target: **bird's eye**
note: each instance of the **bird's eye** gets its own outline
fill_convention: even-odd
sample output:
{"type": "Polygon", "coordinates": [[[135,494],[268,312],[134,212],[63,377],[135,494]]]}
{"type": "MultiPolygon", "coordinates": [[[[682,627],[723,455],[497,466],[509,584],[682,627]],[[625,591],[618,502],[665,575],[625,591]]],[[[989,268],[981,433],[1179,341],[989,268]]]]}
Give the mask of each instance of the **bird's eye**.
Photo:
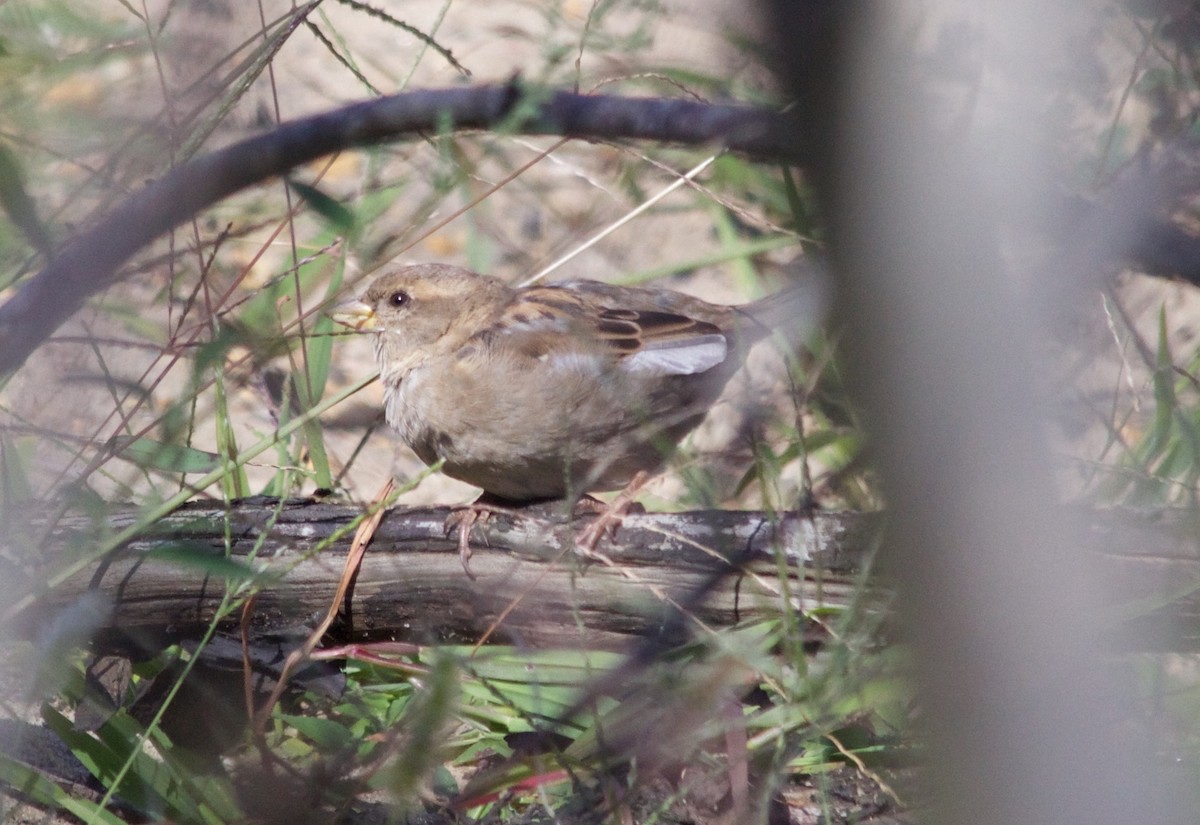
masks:
{"type": "Polygon", "coordinates": [[[410,297],[408,293],[404,291],[396,291],[389,295],[387,299],[387,302],[389,306],[398,308],[405,305],[410,301],[410,297]]]}

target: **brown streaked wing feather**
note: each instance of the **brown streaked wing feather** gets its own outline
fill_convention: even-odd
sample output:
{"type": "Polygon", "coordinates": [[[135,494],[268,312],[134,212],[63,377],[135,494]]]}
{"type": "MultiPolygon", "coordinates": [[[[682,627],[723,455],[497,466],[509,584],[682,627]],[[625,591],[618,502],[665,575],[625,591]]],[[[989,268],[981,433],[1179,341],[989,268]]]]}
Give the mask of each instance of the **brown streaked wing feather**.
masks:
{"type": "Polygon", "coordinates": [[[499,325],[525,326],[532,330],[544,325],[548,328],[558,322],[564,325],[573,325],[577,331],[588,330],[618,358],[625,358],[641,350],[646,344],[688,339],[708,335],[726,335],[718,325],[681,314],[660,310],[607,305],[603,298],[618,300],[622,292],[621,288],[587,282],[585,289],[580,290],[553,286],[533,287],[522,290],[504,310],[499,320],[499,325]]]}
{"type": "Polygon", "coordinates": [[[706,335],[722,334],[722,330],[713,324],[678,314],[657,311],[619,310],[604,310],[596,317],[594,326],[600,338],[609,346],[617,350],[623,358],[643,348],[646,343],[688,339],[706,335]]]}

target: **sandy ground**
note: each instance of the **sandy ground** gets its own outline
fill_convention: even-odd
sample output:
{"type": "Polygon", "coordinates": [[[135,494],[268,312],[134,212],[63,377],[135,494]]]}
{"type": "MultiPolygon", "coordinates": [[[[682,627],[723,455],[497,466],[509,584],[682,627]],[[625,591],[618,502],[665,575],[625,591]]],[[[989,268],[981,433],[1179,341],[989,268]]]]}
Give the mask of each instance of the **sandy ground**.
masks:
{"type": "MultiPolygon", "coordinates": [[[[352,284],[393,255],[403,262],[434,260],[476,265],[505,278],[522,279],[580,244],[673,179],[667,170],[688,168],[699,154],[569,143],[475,208],[415,243],[397,240],[416,236],[552,143],[549,139],[500,138],[468,142],[469,178],[429,210],[424,201],[451,169],[434,149],[417,144],[343,156],[323,176],[321,186],[335,196],[353,198],[371,179],[402,180],[408,190],[366,229],[371,257],[350,257],[345,277],[352,284]],[[632,191],[622,178],[633,174],[645,194],[632,191]],[[644,152],[663,159],[664,169],[652,168],[644,152]]],[[[580,51],[579,40],[592,4],[469,1],[448,5],[383,3],[379,7],[422,32],[432,32],[476,82],[504,81],[519,73],[528,79],[570,84],[578,73],[582,87],[652,93],[647,84],[683,93],[657,79],[619,83],[629,77],[660,76],[665,66],[743,88],[763,88],[768,74],[731,41],[748,35],[745,11],[710,2],[627,4],[587,25],[600,46],[580,51]]],[[[260,12],[250,4],[194,3],[179,8],[159,35],[158,64],[149,55],[122,66],[114,89],[84,103],[119,117],[149,118],[162,113],[165,82],[173,113],[223,88],[219,73],[205,74],[244,43],[254,44],[260,12]]],[[[104,375],[147,387],[163,369],[154,352],[101,345],[102,368],[92,347],[72,342],[44,347],[7,393],[21,415],[76,440],[105,439],[114,432],[112,395],[104,375]]],[[[367,87],[307,30],[300,30],[282,47],[271,66],[209,142],[216,146],[257,130],[265,122],[310,114],[369,95],[367,87]]],[[[708,197],[683,189],[632,224],[574,258],[552,277],[616,278],[717,251],[708,197]]],[[[465,82],[461,71],[409,33],[342,5],[328,4],[315,19],[328,39],[345,45],[362,77],[382,93],[465,82]]],[[[226,246],[215,268],[227,276],[249,266],[246,284],[255,288],[288,268],[293,257],[286,232],[271,239],[275,224],[226,246]]],[[[390,433],[379,430],[342,481],[352,497],[369,497],[389,475],[404,479],[418,475],[422,466],[390,433]]],[[[740,422],[744,405],[783,386],[783,368],[769,354],[755,357],[756,387],[737,391],[742,397],[697,436],[698,450],[718,453],[745,434],[740,422]]],[[[229,391],[240,444],[250,443],[274,427],[272,404],[264,395],[262,374],[232,373],[229,391]]],[[[346,462],[382,403],[374,386],[332,413],[325,424],[333,464],[346,462]]],[[[668,285],[731,304],[755,297],[763,290],[736,283],[723,267],[706,267],[668,285]]],[[[337,345],[332,380],[342,386],[374,368],[366,340],[349,340],[337,345]]],[[[117,339],[128,338],[129,319],[103,312],[84,312],[64,333],[117,339]]],[[[60,449],[39,449],[39,486],[47,490],[78,473],[81,465],[60,449]]],[[[429,479],[405,498],[412,503],[469,501],[474,491],[449,479],[429,479]]],[[[186,363],[179,363],[154,386],[152,413],[160,413],[188,387],[186,363]]],[[[112,464],[92,483],[106,497],[142,487],[133,468],[112,464]]],[[[217,226],[227,215],[244,220],[246,204],[278,196],[281,188],[269,186],[214,211],[217,226]]],[[[120,300],[151,303],[165,273],[119,288],[120,300]]],[[[319,251],[310,239],[321,227],[302,217],[297,230],[299,257],[319,251]]],[[[212,450],[216,444],[202,414],[191,443],[212,450]]],[[[682,489],[679,483],[658,482],[650,495],[672,500],[682,489]]],[[[252,484],[262,484],[273,472],[275,459],[251,469],[252,484]]],[[[729,205],[756,221],[757,208],[735,202],[729,205]]],[[[289,6],[266,3],[267,21],[289,6]]],[[[287,362],[277,358],[267,367],[286,370],[287,362]]]]}
{"type": "MultiPolygon", "coordinates": [[[[321,187],[353,202],[381,181],[406,188],[364,231],[365,238],[346,265],[347,282],[359,282],[386,259],[479,263],[504,278],[522,278],[576,247],[673,179],[646,160],[647,155],[680,172],[696,161],[696,153],[570,143],[470,211],[427,235],[429,228],[548,146],[550,140],[495,137],[461,141],[463,156],[447,158],[422,143],[346,155],[327,171],[321,187]],[[449,194],[430,198],[449,179],[449,194]]],[[[38,430],[22,440],[36,494],[47,499],[78,477],[96,445],[118,432],[112,413],[147,391],[150,400],[132,426],[153,421],[189,395],[190,361],[171,364],[155,350],[117,342],[160,340],[167,318],[159,298],[174,274],[160,266],[113,290],[66,325],[0,393],[10,419],[38,430]]],[[[1076,493],[1102,451],[1114,420],[1125,438],[1135,439],[1153,410],[1148,367],[1131,341],[1136,333],[1154,350],[1158,312],[1165,310],[1177,364],[1191,361],[1200,329],[1200,305],[1195,288],[1127,275],[1117,293],[1136,325],[1128,330],[1095,290],[1082,295],[1049,339],[1036,343],[1056,410],[1050,429],[1066,490],[1076,493]]],[[[655,79],[666,67],[720,79],[749,98],[769,87],[768,74],[736,41],[754,31],[747,5],[716,0],[669,0],[656,9],[626,2],[590,25],[594,40],[580,55],[580,86],[647,94],[687,93],[655,79]]],[[[125,127],[227,88],[205,74],[232,53],[240,59],[254,47],[260,23],[257,5],[219,0],[182,4],[167,18],[165,0],[149,3],[152,26],[129,28],[129,38],[155,38],[158,61],[147,50],[55,91],[89,125],[107,118],[125,127]]],[[[518,72],[531,80],[570,84],[591,2],[464,0],[446,4],[377,0],[375,5],[423,32],[433,32],[477,82],[504,81],[518,72]]],[[[283,46],[264,75],[207,143],[210,148],[241,138],[273,122],[319,111],[372,94],[310,31],[300,30],[283,46]]],[[[719,251],[710,195],[686,189],[574,259],[554,276],[612,279],[719,251]]],[[[411,34],[344,5],[327,3],[313,21],[374,88],[384,92],[465,82],[461,72],[411,34]]],[[[718,470],[712,502],[727,503],[733,484],[748,464],[748,438],[764,417],[789,415],[787,388],[778,358],[764,346],[693,440],[690,451],[718,470]]],[[[351,460],[365,431],[373,434],[342,480],[344,494],[367,499],[387,478],[412,479],[421,474],[421,463],[379,423],[380,391],[375,385],[333,411],[323,423],[335,472],[351,460]]],[[[288,231],[272,239],[275,221],[225,245],[212,274],[222,284],[249,268],[243,298],[288,269],[293,255],[288,231]]],[[[273,430],[277,421],[263,377],[288,365],[276,357],[255,370],[229,369],[227,390],[238,443],[245,446],[273,430]]],[[[740,280],[733,266],[710,266],[663,283],[724,303],[748,300],[764,287],[740,280]]],[[[1119,40],[1105,44],[1091,126],[1110,116],[1139,46],[1119,40]]],[[[173,492],[175,486],[114,461],[88,483],[108,500],[173,492]]],[[[274,184],[223,205],[200,223],[200,232],[212,236],[230,219],[278,217],[282,187],[274,184]]],[[[330,384],[342,387],[373,370],[368,343],[360,339],[337,343],[330,384]]],[[[441,477],[426,480],[405,496],[407,502],[450,504],[471,500],[474,489],[441,477]]],[[[648,506],[694,505],[700,500],[678,474],[665,474],[647,492],[648,506]]],[[[315,255],[330,272],[335,258],[316,241],[322,226],[306,217],[297,222],[297,256],[315,255]]],[[[211,392],[198,400],[195,431],[175,433],[206,449],[215,448],[211,392]]],[[[280,459],[272,454],[250,468],[253,492],[271,476],[280,459]]],[[[124,132],[95,136],[89,160],[106,157],[124,132]]],[[[98,19],[128,20],[120,4],[94,2],[98,19]]],[[[781,485],[783,503],[794,501],[799,482],[794,464],[781,485]]],[[[763,219],[760,204],[726,203],[748,222],[763,219]]],[[[185,255],[175,292],[184,293],[196,263],[185,255]]],[[[950,106],[970,105],[961,84],[950,84],[950,106]]],[[[60,191],[47,186],[46,209],[67,208],[60,191]]],[[[277,1],[263,4],[267,21],[291,6],[277,1]]],[[[63,163],[62,181],[77,181],[80,170],[63,163]]],[[[47,136],[69,147],[86,136],[47,136]]],[[[190,242],[191,228],[176,233],[180,247],[190,242]]],[[[1030,429],[1044,426],[1031,404],[1030,429]]],[[[752,507],[760,501],[750,494],[735,503],[752,507]]],[[[692,81],[687,89],[704,94],[706,84],[692,81]]]]}

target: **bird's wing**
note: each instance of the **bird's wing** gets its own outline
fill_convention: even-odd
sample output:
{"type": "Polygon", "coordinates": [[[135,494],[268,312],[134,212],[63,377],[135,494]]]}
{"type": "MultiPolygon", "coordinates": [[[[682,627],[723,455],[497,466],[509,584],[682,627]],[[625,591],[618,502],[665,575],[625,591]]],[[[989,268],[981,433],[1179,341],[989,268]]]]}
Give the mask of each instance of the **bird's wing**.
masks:
{"type": "MultiPolygon", "coordinates": [[[[587,282],[570,282],[560,285],[523,289],[503,311],[493,331],[507,333],[510,343],[518,341],[529,354],[540,355],[566,349],[584,350],[614,360],[620,369],[642,375],[690,375],[704,372],[727,360],[731,343],[729,333],[713,322],[698,318],[681,306],[664,307],[651,291],[587,282]]],[[[711,307],[714,314],[725,308],[711,307]]]]}

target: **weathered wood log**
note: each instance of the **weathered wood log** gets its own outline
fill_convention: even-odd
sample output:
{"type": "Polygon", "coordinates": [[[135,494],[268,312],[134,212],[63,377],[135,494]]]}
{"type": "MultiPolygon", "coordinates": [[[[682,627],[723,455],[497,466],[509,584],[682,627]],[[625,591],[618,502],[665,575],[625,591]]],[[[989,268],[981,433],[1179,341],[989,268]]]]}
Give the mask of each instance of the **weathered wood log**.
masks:
{"type": "MultiPolygon", "coordinates": [[[[614,539],[605,538],[597,548],[599,559],[582,559],[572,551],[581,523],[569,524],[550,508],[532,508],[517,515],[495,514],[472,532],[474,581],[465,574],[453,539],[444,534],[448,509],[396,509],[386,514],[359,570],[343,635],[356,640],[475,641],[497,621],[496,640],[539,646],[615,646],[632,636],[677,631],[681,610],[688,620],[717,627],[776,613],[782,601],[780,571],[787,570],[786,591],[799,608],[845,607],[863,595],[863,571],[879,533],[880,515],[859,513],[786,514],[774,517],[758,512],[713,511],[628,515],[614,539]]],[[[256,633],[282,632],[312,623],[328,606],[345,561],[357,508],[321,502],[249,499],[226,508],[218,503],[195,502],[153,525],[108,560],[82,572],[47,594],[28,615],[37,618],[70,604],[92,588],[108,599],[113,608],[104,628],[132,634],[194,636],[210,621],[225,591],[225,580],[205,567],[205,559],[229,557],[260,571],[261,587],[251,625],[256,633]]],[[[1119,647],[1200,649],[1200,544],[1193,514],[1181,511],[1079,511],[1106,594],[1104,638],[1119,647]]],[[[94,535],[110,535],[136,522],[137,512],[133,508],[95,517],[66,515],[51,532],[49,553],[84,547],[94,535]]]]}
{"type": "MultiPolygon", "coordinates": [[[[683,609],[696,621],[719,626],[777,611],[780,603],[779,570],[789,571],[788,593],[802,609],[846,606],[854,597],[870,541],[872,518],[862,514],[818,514],[811,518],[724,511],[629,515],[614,537],[601,540],[595,559],[582,559],[572,551],[582,522],[568,523],[550,508],[531,508],[518,515],[497,513],[475,527],[472,536],[474,581],[465,574],[454,539],[444,535],[448,509],[394,509],[384,517],[359,570],[351,600],[352,638],[361,640],[474,641],[502,617],[494,639],[534,645],[613,645],[631,636],[663,631],[683,609]]],[[[128,633],[196,634],[212,618],[225,591],[225,580],[205,568],[205,560],[228,556],[260,571],[263,585],[251,621],[256,632],[278,632],[311,622],[325,612],[341,574],[359,508],[316,502],[255,499],[241,501],[228,510],[218,503],[192,503],[150,527],[104,563],[74,576],[41,600],[41,608],[67,606],[92,587],[110,599],[114,610],[106,626],[128,633]]],[[[62,518],[50,539],[58,548],[77,547],[89,537],[118,531],[136,522],[137,512],[132,509],[109,514],[102,525],[80,514],[62,518]]]]}

